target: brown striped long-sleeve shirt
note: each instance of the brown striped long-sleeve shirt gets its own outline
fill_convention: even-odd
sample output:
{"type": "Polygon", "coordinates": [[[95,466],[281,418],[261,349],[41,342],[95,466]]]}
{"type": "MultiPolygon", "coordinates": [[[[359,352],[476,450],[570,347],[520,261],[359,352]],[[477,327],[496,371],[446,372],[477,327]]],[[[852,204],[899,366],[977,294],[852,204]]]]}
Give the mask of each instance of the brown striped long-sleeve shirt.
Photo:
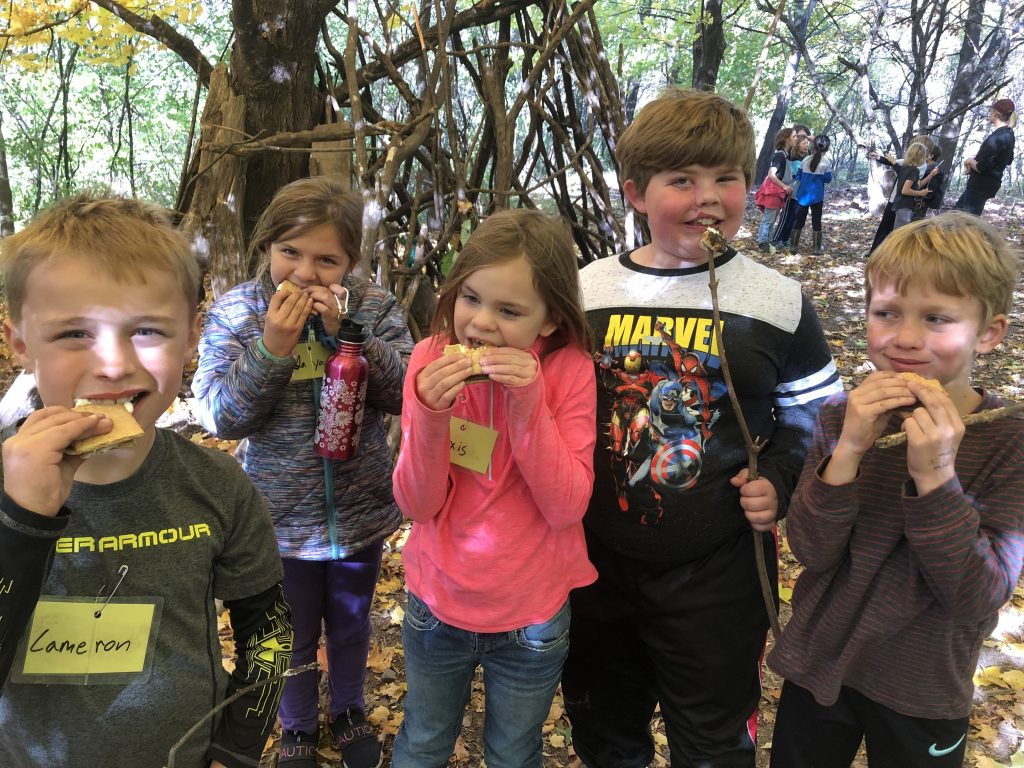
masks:
{"type": "MultiPolygon", "coordinates": [[[[972,679],[981,644],[996,626],[998,609],[1010,598],[1024,561],[1024,419],[1010,418],[968,427],[956,457],[957,478],[928,494],[919,497],[907,471],[906,446],[868,451],[855,482],[835,487],[822,482],[820,473],[840,438],[847,396],[841,394],[822,407],[812,449],[790,505],[786,528],[794,554],[805,567],[793,594],[793,615],[767,662],[775,671],[812,692],[822,705],[834,703],[843,685],[907,716],[950,720],[968,715],[973,693],[972,679]]],[[[979,410],[997,407],[1002,403],[987,393],[979,410]]],[[[898,430],[899,420],[894,416],[888,431],[898,430]]]]}

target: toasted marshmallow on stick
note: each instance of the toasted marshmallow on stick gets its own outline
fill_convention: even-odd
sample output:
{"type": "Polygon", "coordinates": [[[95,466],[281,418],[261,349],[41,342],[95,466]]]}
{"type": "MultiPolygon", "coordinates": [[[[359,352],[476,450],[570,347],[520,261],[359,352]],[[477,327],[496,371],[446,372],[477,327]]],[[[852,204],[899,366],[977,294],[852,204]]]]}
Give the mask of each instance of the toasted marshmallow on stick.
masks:
{"type": "Polygon", "coordinates": [[[145,433],[133,416],[131,411],[132,403],[96,402],[78,400],[73,411],[97,414],[109,418],[113,423],[112,429],[105,434],[90,436],[74,441],[65,452],[74,455],[78,455],[86,459],[103,452],[116,448],[128,446],[145,433]]]}

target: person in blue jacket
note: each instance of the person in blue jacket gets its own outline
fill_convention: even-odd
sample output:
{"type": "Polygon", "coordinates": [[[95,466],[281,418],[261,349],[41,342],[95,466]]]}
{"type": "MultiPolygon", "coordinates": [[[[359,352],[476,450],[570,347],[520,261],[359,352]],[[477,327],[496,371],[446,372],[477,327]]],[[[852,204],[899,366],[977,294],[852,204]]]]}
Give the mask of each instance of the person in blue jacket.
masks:
{"type": "Polygon", "coordinates": [[[822,209],[824,194],[824,185],[832,181],[832,168],[830,162],[822,157],[830,148],[830,137],[823,134],[815,137],[814,142],[815,152],[804,159],[796,176],[798,183],[795,199],[798,205],[790,241],[790,252],[794,254],[798,252],[799,243],[809,208],[812,216],[813,244],[814,254],[822,254],[822,209]]]}

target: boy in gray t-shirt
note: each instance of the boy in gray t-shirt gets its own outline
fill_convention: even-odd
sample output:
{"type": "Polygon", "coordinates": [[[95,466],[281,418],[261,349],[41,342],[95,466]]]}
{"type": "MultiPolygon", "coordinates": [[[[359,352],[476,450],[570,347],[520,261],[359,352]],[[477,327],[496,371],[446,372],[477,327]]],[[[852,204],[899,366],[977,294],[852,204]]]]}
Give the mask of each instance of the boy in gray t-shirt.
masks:
{"type": "MultiPolygon", "coordinates": [[[[166,765],[170,747],[204,714],[235,691],[284,671],[289,665],[292,629],[280,586],[282,571],[271,523],[263,501],[232,457],[203,448],[154,424],[176,396],[198,337],[199,270],[186,241],[155,208],[139,201],[80,196],[50,208],[2,245],[2,268],[10,315],[2,330],[18,363],[34,376],[42,404],[2,446],[0,518],[0,764],[8,768],[49,765],[79,768],[117,764],[156,768],[166,765]],[[137,424],[135,441],[86,457],[75,454],[82,439],[115,432],[128,417],[121,406],[130,406],[137,424]],[[222,669],[214,597],[230,608],[238,657],[231,676],[222,669]]],[[[275,718],[282,684],[280,680],[241,696],[182,746],[174,764],[188,768],[256,766],[275,718]]]]}

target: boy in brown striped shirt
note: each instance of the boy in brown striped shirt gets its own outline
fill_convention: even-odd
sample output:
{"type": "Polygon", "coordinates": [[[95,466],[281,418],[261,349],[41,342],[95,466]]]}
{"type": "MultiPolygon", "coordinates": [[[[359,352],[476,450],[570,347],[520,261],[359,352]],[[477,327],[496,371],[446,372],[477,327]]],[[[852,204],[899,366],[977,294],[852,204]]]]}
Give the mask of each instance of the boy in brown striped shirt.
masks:
{"type": "Polygon", "coordinates": [[[866,265],[867,349],[876,370],[854,389],[833,399],[821,409],[813,445],[789,508],[787,529],[793,552],[805,567],[793,594],[793,615],[767,663],[785,678],[774,734],[771,765],[776,768],[846,768],[864,739],[871,767],[962,766],[973,691],[972,679],[981,644],[996,626],[998,610],[1012,594],[1024,559],[1024,419],[1009,418],[964,428],[963,415],[1000,406],[994,394],[970,386],[970,372],[976,356],[993,350],[1004,338],[1019,270],[1018,255],[994,228],[975,217],[953,212],[895,230],[866,265]],[[873,445],[879,436],[898,431],[908,433],[905,445],[883,449],[873,445]],[[899,374],[912,373],[941,382],[944,392],[899,374]]]}

